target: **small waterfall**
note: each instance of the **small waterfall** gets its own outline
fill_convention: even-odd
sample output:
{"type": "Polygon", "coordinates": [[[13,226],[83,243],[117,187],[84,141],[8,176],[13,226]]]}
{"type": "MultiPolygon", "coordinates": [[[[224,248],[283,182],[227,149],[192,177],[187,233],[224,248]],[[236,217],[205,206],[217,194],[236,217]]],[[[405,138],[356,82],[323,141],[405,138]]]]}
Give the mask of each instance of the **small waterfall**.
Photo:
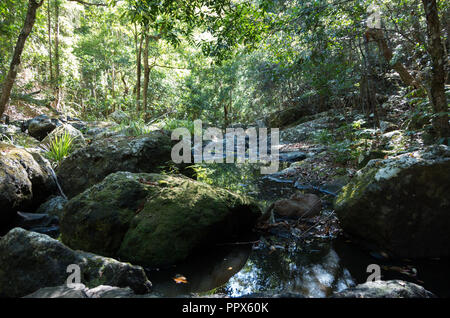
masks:
{"type": "Polygon", "coordinates": [[[53,179],[55,182],[59,191],[61,196],[65,199],[67,200],[67,196],[64,193],[62,189],[62,188],[59,183],[56,175],[52,167],[50,165],[50,169],[49,169],[53,179]]]}

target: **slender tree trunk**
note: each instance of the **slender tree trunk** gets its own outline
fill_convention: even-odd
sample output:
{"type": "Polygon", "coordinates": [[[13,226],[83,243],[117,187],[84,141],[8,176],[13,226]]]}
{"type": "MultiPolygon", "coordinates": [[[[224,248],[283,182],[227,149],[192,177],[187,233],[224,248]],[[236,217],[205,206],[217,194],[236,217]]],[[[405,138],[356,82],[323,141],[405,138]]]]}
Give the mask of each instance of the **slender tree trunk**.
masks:
{"type": "Polygon", "coordinates": [[[432,76],[430,88],[431,97],[431,101],[434,108],[434,111],[437,116],[433,123],[435,129],[438,133],[439,137],[450,137],[450,131],[448,111],[448,105],[445,93],[445,74],[444,65],[446,58],[443,45],[441,39],[441,35],[440,24],[436,0],[422,0],[424,7],[427,22],[428,40],[429,44],[428,49],[432,62],[432,76]]]}
{"type": "Polygon", "coordinates": [[[51,0],[47,1],[47,19],[48,35],[49,55],[49,68],[50,82],[52,86],[53,84],[53,80],[54,80],[53,76],[52,49],[51,30],[51,0]]]}
{"type": "Polygon", "coordinates": [[[142,48],[144,36],[144,33],[142,33],[139,41],[138,42],[139,36],[136,24],[135,25],[135,34],[136,54],[137,54],[136,59],[136,75],[137,79],[136,86],[136,98],[137,112],[139,113],[141,110],[140,100],[141,98],[141,71],[142,65],[141,67],[142,59],[142,48]]]}
{"type": "Polygon", "coordinates": [[[55,109],[59,111],[60,101],[60,61],[59,42],[60,24],[59,19],[60,5],[59,1],[61,0],[56,0],[55,3],[55,71],[56,83],[56,87],[55,96],[56,94],[55,109]]]}
{"type": "Polygon", "coordinates": [[[39,1],[33,0],[29,0],[27,12],[25,20],[24,25],[18,38],[10,65],[9,71],[4,81],[2,91],[0,98],[0,115],[1,117],[6,109],[6,105],[9,100],[12,88],[16,78],[20,64],[20,60],[24,47],[27,38],[31,32],[36,19],[36,13],[38,8],[43,4],[43,0],[39,1]]]}
{"type": "MultiPolygon", "coordinates": [[[[384,35],[383,30],[370,28],[366,32],[366,37],[368,41],[371,38],[376,41],[381,52],[386,60],[390,62],[393,57],[393,54],[387,43],[386,39],[384,35]]],[[[421,83],[410,74],[403,64],[398,61],[392,65],[393,69],[396,70],[405,84],[414,88],[417,89],[421,87],[421,83]]]]}
{"type": "Polygon", "coordinates": [[[150,72],[149,61],[149,51],[148,53],[149,45],[149,38],[148,31],[146,28],[145,33],[144,56],[143,58],[144,68],[144,73],[143,94],[143,107],[144,115],[146,118],[147,106],[148,93],[149,77],[150,72]]]}

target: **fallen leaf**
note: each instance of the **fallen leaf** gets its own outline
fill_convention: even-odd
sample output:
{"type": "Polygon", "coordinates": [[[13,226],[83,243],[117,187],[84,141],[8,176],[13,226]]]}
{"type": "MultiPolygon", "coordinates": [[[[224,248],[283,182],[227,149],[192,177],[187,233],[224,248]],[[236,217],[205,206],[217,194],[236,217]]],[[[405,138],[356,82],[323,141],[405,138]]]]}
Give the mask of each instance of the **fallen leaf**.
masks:
{"type": "Polygon", "coordinates": [[[172,279],[178,284],[183,283],[183,284],[187,284],[188,282],[186,277],[179,275],[178,275],[172,279]]]}

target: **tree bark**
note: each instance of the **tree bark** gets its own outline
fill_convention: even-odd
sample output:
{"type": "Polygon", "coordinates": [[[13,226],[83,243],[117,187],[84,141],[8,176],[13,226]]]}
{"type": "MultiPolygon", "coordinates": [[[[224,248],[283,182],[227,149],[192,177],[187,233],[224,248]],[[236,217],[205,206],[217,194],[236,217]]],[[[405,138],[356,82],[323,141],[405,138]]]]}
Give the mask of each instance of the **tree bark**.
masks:
{"type": "Polygon", "coordinates": [[[49,70],[50,80],[51,86],[53,83],[53,79],[54,81],[53,74],[52,54],[52,49],[51,30],[51,0],[47,1],[47,19],[48,35],[49,55],[49,70]]]}
{"type": "Polygon", "coordinates": [[[142,48],[144,36],[144,32],[141,36],[139,42],[138,41],[139,36],[137,30],[136,23],[135,26],[135,34],[136,52],[137,56],[136,57],[136,73],[137,77],[136,88],[136,98],[137,112],[139,113],[141,110],[140,100],[141,98],[141,71],[142,65],[141,67],[142,59],[142,48]]]}
{"type": "Polygon", "coordinates": [[[31,32],[36,19],[36,13],[38,8],[42,5],[44,0],[39,1],[33,0],[29,0],[27,12],[25,20],[24,25],[18,38],[10,65],[9,71],[7,75],[3,84],[2,93],[0,97],[0,116],[3,115],[10,97],[11,91],[17,75],[21,60],[20,60],[24,47],[27,38],[31,32]]]}
{"type": "Polygon", "coordinates": [[[56,95],[55,102],[55,109],[59,111],[60,99],[60,63],[59,44],[59,40],[60,24],[59,19],[60,5],[59,0],[56,0],[55,3],[55,76],[56,80],[55,95],[56,95]]]}
{"type": "Polygon", "coordinates": [[[440,24],[436,0],[422,0],[426,16],[428,36],[428,49],[432,62],[432,77],[430,85],[431,100],[434,110],[436,118],[433,122],[434,127],[440,137],[450,137],[450,131],[448,111],[448,105],[445,93],[445,74],[444,65],[446,58],[443,45],[441,39],[441,35],[440,24]]]}
{"type": "Polygon", "coordinates": [[[144,73],[143,94],[143,107],[144,115],[146,118],[147,106],[148,92],[149,78],[150,70],[148,58],[149,58],[149,54],[148,50],[149,46],[149,40],[150,38],[148,34],[147,35],[148,31],[146,28],[145,33],[144,56],[143,58],[144,68],[144,73]]]}
{"type": "MultiPolygon", "coordinates": [[[[391,62],[393,55],[392,51],[389,47],[387,43],[386,39],[382,30],[380,29],[369,28],[366,32],[366,36],[367,40],[372,39],[377,42],[379,48],[385,59],[389,62],[391,62]]],[[[396,70],[403,82],[407,85],[417,89],[422,87],[420,82],[412,76],[404,66],[403,64],[398,61],[392,65],[392,69],[396,70]]]]}

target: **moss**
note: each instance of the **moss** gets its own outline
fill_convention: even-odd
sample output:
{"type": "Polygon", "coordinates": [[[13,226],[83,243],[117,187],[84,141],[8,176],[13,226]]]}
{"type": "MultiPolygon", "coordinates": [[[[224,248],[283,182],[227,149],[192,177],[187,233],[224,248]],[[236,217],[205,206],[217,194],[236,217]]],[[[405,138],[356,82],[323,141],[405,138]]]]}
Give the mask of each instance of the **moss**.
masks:
{"type": "Polygon", "coordinates": [[[260,210],[250,199],[185,177],[143,173],[139,174],[120,172],[109,175],[104,181],[72,199],[66,206],[61,223],[61,231],[63,235],[63,241],[71,247],[111,256],[117,255],[122,259],[134,263],[152,266],[163,264],[170,264],[183,259],[199,245],[220,239],[227,235],[236,233],[237,223],[242,223],[242,227],[249,227],[260,215],[260,210]]]}

